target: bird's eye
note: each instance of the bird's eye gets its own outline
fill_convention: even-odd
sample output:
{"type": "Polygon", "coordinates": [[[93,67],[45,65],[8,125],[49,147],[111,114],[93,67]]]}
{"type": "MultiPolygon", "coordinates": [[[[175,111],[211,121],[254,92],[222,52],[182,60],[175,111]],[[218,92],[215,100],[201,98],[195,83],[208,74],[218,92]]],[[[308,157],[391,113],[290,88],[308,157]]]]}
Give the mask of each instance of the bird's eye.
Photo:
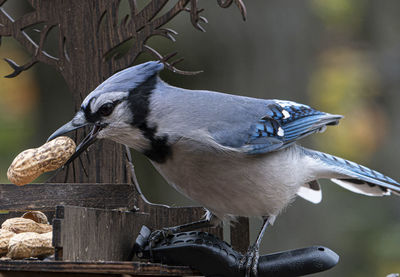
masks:
{"type": "Polygon", "coordinates": [[[99,111],[98,111],[100,115],[104,116],[108,116],[112,113],[114,108],[114,104],[110,103],[105,103],[107,104],[103,104],[100,108],[99,111]]]}

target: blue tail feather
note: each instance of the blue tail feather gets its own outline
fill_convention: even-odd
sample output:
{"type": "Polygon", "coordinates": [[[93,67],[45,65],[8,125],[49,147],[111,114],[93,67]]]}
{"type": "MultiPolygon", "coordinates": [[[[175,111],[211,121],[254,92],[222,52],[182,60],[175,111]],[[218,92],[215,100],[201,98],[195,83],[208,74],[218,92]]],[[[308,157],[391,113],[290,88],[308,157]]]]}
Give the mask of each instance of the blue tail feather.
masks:
{"type": "Polygon", "coordinates": [[[353,162],[328,154],[316,151],[305,149],[305,153],[310,156],[323,162],[327,167],[331,167],[331,171],[336,173],[342,177],[331,180],[346,188],[362,194],[373,195],[381,195],[390,194],[390,192],[400,193],[400,183],[389,177],[379,172],[353,162]]]}

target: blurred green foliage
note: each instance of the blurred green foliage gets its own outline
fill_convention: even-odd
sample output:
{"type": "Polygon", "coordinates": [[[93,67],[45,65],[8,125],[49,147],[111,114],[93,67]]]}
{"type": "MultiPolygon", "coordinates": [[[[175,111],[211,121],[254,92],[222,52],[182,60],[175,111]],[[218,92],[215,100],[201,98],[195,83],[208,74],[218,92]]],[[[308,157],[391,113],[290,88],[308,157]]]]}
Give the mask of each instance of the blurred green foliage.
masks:
{"type": "Polygon", "coordinates": [[[353,34],[358,31],[362,28],[362,24],[365,18],[364,16],[367,4],[368,4],[367,0],[355,0],[351,1],[343,0],[310,0],[310,7],[327,28],[331,28],[336,31],[343,32],[348,32],[353,34]]]}
{"type": "MultiPolygon", "coordinates": [[[[35,134],[38,96],[38,85],[35,76],[35,71],[32,70],[25,75],[18,78],[13,82],[3,78],[0,78],[0,145],[0,182],[7,183],[6,171],[15,154],[24,149],[29,143],[30,138],[35,134]]],[[[28,58],[25,52],[13,41],[6,41],[0,49],[0,58],[4,58],[12,56],[16,61],[22,61],[28,58]]],[[[0,76],[4,76],[12,72],[7,63],[1,61],[0,66],[0,76]]]]}
{"type": "Polygon", "coordinates": [[[374,68],[370,57],[364,51],[347,48],[335,48],[324,51],[319,58],[314,71],[311,76],[309,90],[310,104],[323,110],[328,112],[347,115],[341,122],[340,127],[334,130],[328,130],[324,135],[314,136],[315,144],[329,152],[352,159],[362,161],[367,161],[373,154],[381,144],[388,132],[388,119],[384,109],[378,102],[380,94],[379,74],[374,68]]]}

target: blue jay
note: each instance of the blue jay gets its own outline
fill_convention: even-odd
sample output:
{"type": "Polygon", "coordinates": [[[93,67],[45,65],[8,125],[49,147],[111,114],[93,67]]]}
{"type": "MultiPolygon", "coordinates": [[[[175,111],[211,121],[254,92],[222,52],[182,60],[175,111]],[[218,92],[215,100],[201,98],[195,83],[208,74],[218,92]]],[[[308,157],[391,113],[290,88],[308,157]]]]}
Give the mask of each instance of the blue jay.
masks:
{"type": "Polygon", "coordinates": [[[321,202],[321,190],[317,180],[327,178],[350,191],[371,196],[380,196],[400,193],[400,183],[376,171],[347,160],[299,146],[296,141],[311,134],[324,131],[327,126],[338,124],[342,116],[322,112],[305,105],[289,101],[256,99],[210,91],[190,90],[171,86],[160,79],[158,74],[163,68],[163,63],[151,61],[121,71],[108,78],[86,97],[73,119],[53,133],[50,139],[87,125],[93,126],[91,133],[84,139],[71,159],[76,157],[97,139],[109,139],[133,148],[147,156],[166,181],[184,195],[205,207],[209,212],[206,219],[198,224],[188,224],[167,229],[174,232],[216,223],[221,219],[231,219],[237,216],[256,216],[265,218],[263,227],[255,243],[248,251],[244,264],[248,277],[251,271],[256,271],[259,244],[266,228],[285,207],[298,195],[314,203],[321,202]]]}

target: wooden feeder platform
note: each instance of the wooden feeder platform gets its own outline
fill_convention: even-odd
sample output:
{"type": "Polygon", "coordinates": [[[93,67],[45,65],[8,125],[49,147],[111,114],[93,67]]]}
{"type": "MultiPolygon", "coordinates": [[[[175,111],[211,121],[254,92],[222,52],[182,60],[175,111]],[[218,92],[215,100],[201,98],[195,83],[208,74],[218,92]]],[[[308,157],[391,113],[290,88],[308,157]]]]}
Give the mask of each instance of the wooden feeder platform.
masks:
{"type": "MultiPolygon", "coordinates": [[[[185,266],[173,266],[137,261],[132,261],[132,248],[140,228],[144,225],[157,229],[168,226],[170,221],[178,224],[198,220],[204,213],[204,209],[197,207],[191,207],[171,208],[166,206],[150,204],[140,197],[134,185],[128,184],[32,184],[21,187],[10,184],[0,184],[1,197],[0,202],[3,211],[0,215],[0,222],[12,217],[20,216],[27,210],[41,210],[52,220],[53,228],[53,245],[55,249],[54,260],[0,260],[0,276],[69,276],[78,273],[82,276],[98,276],[106,274],[110,276],[120,276],[124,274],[135,276],[198,276],[201,274],[185,266]],[[126,208],[131,206],[136,209],[130,210],[126,208]]],[[[249,236],[247,222],[243,222],[244,226],[232,228],[232,242],[238,242],[233,246],[245,252],[249,236]]],[[[222,238],[222,228],[211,228],[203,230],[222,238]]]]}

